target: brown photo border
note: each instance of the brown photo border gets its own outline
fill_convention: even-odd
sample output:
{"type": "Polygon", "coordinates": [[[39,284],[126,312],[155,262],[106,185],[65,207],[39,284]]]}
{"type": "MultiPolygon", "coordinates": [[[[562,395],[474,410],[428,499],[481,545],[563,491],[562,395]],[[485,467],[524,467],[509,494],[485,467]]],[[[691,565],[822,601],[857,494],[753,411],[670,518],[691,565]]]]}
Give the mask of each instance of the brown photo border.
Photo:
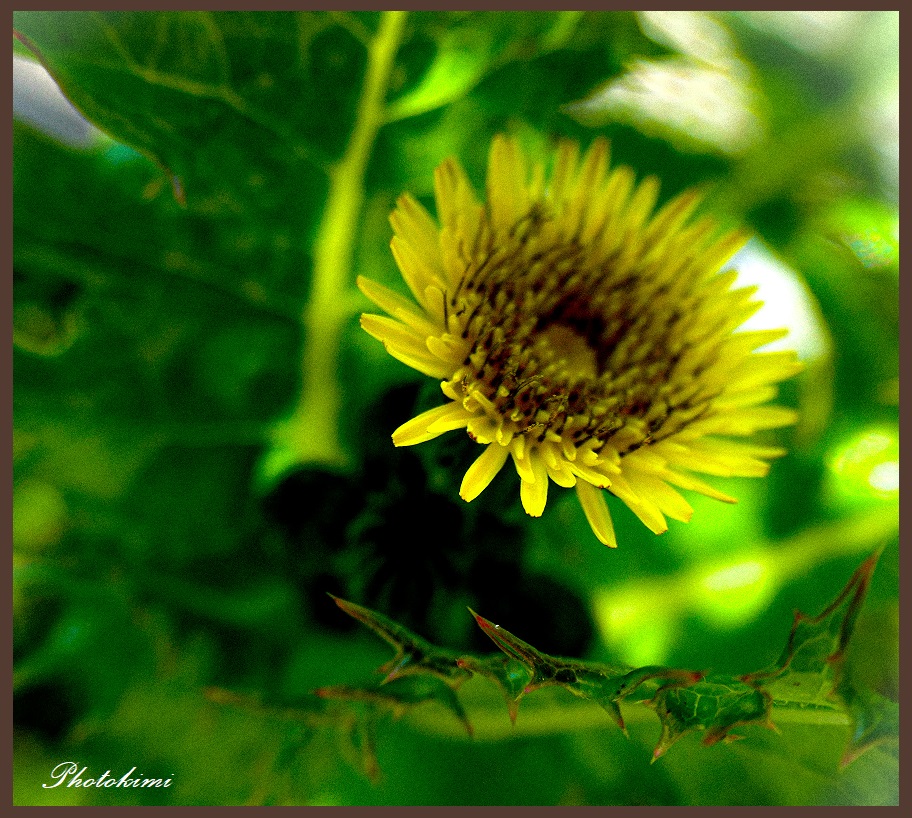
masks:
{"type": "MultiPolygon", "coordinates": [[[[8,522],[2,533],[7,554],[12,555],[12,323],[13,319],[12,264],[13,227],[12,210],[12,127],[5,129],[0,139],[6,160],[3,170],[8,196],[3,199],[3,240],[9,250],[5,258],[8,273],[4,279],[7,297],[1,299],[3,324],[11,330],[4,335],[2,361],[0,365],[9,400],[3,402],[3,416],[10,467],[3,474],[5,494],[4,515],[8,522]]],[[[5,731],[7,739],[0,751],[0,757],[6,764],[7,803],[12,805],[13,738],[12,707],[12,559],[5,562],[3,595],[10,621],[4,632],[6,666],[1,688],[10,709],[5,731]]],[[[475,3],[449,4],[403,2],[393,5],[373,3],[272,4],[255,9],[264,11],[341,9],[354,10],[492,10],[491,4],[475,3]]],[[[901,277],[899,289],[900,311],[900,430],[905,433],[909,413],[902,410],[903,398],[907,397],[912,339],[912,309],[909,283],[901,277]]],[[[499,815],[525,815],[530,810],[623,810],[631,807],[465,807],[431,806],[425,807],[333,807],[337,815],[359,814],[364,811],[398,816],[402,809],[419,809],[436,814],[455,810],[494,811],[499,815]]],[[[251,10],[251,4],[226,0],[220,3],[203,2],[113,3],[97,0],[90,5],[91,10],[251,10]]],[[[912,624],[912,580],[900,557],[900,643],[900,677],[908,685],[911,678],[908,622],[912,624]]],[[[602,2],[575,2],[569,7],[575,10],[674,10],[681,7],[664,4],[642,5],[602,2]]],[[[62,808],[94,813],[97,809],[115,815],[150,809],[220,811],[222,806],[189,807],[77,806],[62,808]]],[[[758,3],[743,6],[705,1],[697,6],[701,10],[796,10],[794,5],[758,3]]],[[[37,3],[17,2],[14,10],[37,9],[59,11],[86,10],[85,6],[52,0],[37,3]]],[[[528,1],[523,3],[498,3],[496,9],[523,11],[557,10],[558,4],[528,1]]],[[[730,807],[739,812],[766,810],[799,809],[824,816],[829,814],[831,807],[730,807]]],[[[908,167],[900,163],[900,207],[909,200],[912,181],[908,167]]],[[[652,815],[668,809],[702,814],[705,807],[638,807],[636,815],[652,815]]],[[[838,2],[827,4],[800,4],[800,10],[856,10],[859,6],[838,2]]],[[[912,16],[900,14],[900,43],[912,41],[912,16]]],[[[12,118],[12,67],[7,63],[7,80],[3,88],[7,110],[12,118]]],[[[909,735],[909,706],[901,709],[901,735],[909,735]]],[[[900,464],[900,484],[906,484],[912,475],[911,467],[900,464]]],[[[14,807],[31,810],[30,815],[39,815],[62,807],[14,807]]],[[[900,757],[900,781],[911,766],[900,757]]],[[[899,10],[899,3],[866,10],[899,10]]],[[[900,48],[900,76],[904,78],[906,64],[900,48]]],[[[901,513],[912,501],[900,498],[901,513]]],[[[840,809],[864,810],[868,807],[844,807],[840,809]]],[[[296,809],[326,809],[319,807],[297,807],[296,809]]],[[[900,531],[900,555],[904,538],[900,531]]],[[[900,133],[900,145],[906,141],[900,133]]],[[[269,807],[247,807],[259,810],[269,807]]]]}

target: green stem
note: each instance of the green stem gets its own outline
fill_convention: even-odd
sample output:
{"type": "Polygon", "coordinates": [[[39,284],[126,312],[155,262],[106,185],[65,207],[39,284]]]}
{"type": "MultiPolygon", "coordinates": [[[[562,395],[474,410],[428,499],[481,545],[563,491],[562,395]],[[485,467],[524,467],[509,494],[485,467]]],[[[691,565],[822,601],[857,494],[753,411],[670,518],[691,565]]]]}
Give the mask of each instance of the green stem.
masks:
{"type": "MultiPolygon", "coordinates": [[[[617,729],[603,709],[597,703],[574,698],[571,694],[549,696],[539,702],[530,697],[521,704],[515,725],[510,722],[507,711],[497,691],[492,688],[486,701],[474,697],[464,702],[469,720],[473,724],[475,741],[500,741],[514,738],[560,734],[603,728],[617,729]]],[[[786,705],[773,707],[771,718],[775,725],[804,724],[832,728],[844,728],[852,724],[847,712],[836,709],[790,707],[786,705]]],[[[428,706],[413,709],[404,718],[413,727],[425,733],[459,740],[468,738],[461,723],[439,707],[428,706]]],[[[655,712],[640,702],[621,702],[621,709],[626,725],[650,722],[659,725],[655,712]]]]}
{"type": "Polygon", "coordinates": [[[325,209],[314,247],[311,295],[302,317],[306,335],[300,399],[293,415],[277,432],[277,457],[283,462],[273,462],[268,470],[274,473],[294,463],[316,462],[343,466],[345,457],[339,438],[338,418],[341,401],[338,366],[340,341],[345,324],[352,313],[354,301],[349,295],[352,280],[351,267],[364,198],[364,176],[376,135],[384,120],[385,97],[404,27],[406,11],[384,11],[375,37],[368,47],[368,62],[354,129],[344,154],[329,170],[329,189],[325,209]]]}

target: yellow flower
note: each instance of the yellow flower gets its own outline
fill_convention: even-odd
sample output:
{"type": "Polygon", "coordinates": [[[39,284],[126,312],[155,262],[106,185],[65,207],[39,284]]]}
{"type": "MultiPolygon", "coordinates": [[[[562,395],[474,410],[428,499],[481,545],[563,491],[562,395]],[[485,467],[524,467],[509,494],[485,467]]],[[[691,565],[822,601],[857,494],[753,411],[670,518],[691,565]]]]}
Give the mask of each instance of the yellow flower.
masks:
{"type": "Polygon", "coordinates": [[[414,445],[463,427],[485,449],[465,474],[459,494],[468,502],[478,496],[511,456],[521,480],[520,500],[529,515],[542,515],[550,481],[575,490],[590,525],[601,543],[617,545],[603,488],[617,496],[656,534],[667,530],[666,516],[688,522],[693,510],[674,486],[735,503],[689,472],[726,476],[764,476],[781,449],[735,442],[716,435],[741,436],[795,422],[793,410],[761,405],[776,395],[775,383],[801,370],[793,352],[754,352],[787,331],[734,332],[761,304],[751,299],[756,288],[731,289],[737,273],[719,270],[746,239],[736,232],[719,237],[710,218],[690,219],[700,197],[692,190],[677,196],[653,215],[659,183],[652,177],[636,185],[630,167],[608,168],[608,142],[598,138],[581,159],[575,142],[561,141],[548,179],[541,163],[529,170],[516,140],[498,135],[490,146],[485,203],[479,203],[460,164],[446,159],[434,172],[438,224],[410,194],[401,195],[391,216],[393,255],[417,304],[366,278],[357,280],[362,292],[391,317],[363,314],[361,324],[394,357],[440,382],[447,402],[406,422],[392,434],[395,446],[414,445]]]}

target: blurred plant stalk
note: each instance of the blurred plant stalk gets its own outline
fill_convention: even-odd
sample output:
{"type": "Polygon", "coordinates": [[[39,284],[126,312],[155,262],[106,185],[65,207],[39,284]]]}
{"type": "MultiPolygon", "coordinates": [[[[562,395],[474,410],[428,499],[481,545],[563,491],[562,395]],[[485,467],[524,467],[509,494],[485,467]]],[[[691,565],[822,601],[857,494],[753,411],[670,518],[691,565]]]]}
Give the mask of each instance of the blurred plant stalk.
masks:
{"type": "Polygon", "coordinates": [[[302,463],[319,463],[336,466],[344,465],[346,456],[339,437],[337,420],[341,401],[338,370],[339,348],[346,320],[353,315],[360,300],[355,295],[351,270],[358,225],[364,202],[364,176],[378,130],[385,121],[385,98],[404,29],[407,12],[383,11],[376,37],[368,44],[368,63],[355,126],[343,157],[329,171],[330,183],[326,206],[315,243],[311,296],[302,316],[305,334],[301,395],[291,417],[277,426],[273,436],[274,446],[264,467],[266,474],[277,474],[289,467],[302,463]]]}

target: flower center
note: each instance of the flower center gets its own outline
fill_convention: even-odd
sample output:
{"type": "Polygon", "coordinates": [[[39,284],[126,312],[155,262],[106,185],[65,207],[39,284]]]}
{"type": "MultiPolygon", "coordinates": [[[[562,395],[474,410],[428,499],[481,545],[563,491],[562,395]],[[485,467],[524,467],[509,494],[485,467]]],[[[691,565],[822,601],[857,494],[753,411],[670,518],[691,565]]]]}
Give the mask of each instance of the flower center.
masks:
{"type": "Polygon", "coordinates": [[[567,374],[582,379],[594,379],[598,377],[600,369],[597,352],[590,344],[588,334],[581,334],[575,326],[557,323],[545,325],[539,335],[537,343],[553,351],[556,360],[567,374]]]}
{"type": "Polygon", "coordinates": [[[484,221],[474,250],[466,254],[466,272],[459,287],[447,298],[451,315],[457,317],[470,352],[448,388],[464,398],[474,398],[486,413],[511,431],[543,442],[550,432],[577,445],[595,437],[597,449],[610,440],[619,453],[636,448],[660,430],[677,402],[673,395],[681,388],[677,360],[667,341],[674,327],[687,319],[679,304],[668,312],[642,272],[629,268],[621,275],[612,259],[596,259],[572,237],[562,236],[551,222],[534,212],[524,221],[523,230],[499,231],[484,221]]]}

